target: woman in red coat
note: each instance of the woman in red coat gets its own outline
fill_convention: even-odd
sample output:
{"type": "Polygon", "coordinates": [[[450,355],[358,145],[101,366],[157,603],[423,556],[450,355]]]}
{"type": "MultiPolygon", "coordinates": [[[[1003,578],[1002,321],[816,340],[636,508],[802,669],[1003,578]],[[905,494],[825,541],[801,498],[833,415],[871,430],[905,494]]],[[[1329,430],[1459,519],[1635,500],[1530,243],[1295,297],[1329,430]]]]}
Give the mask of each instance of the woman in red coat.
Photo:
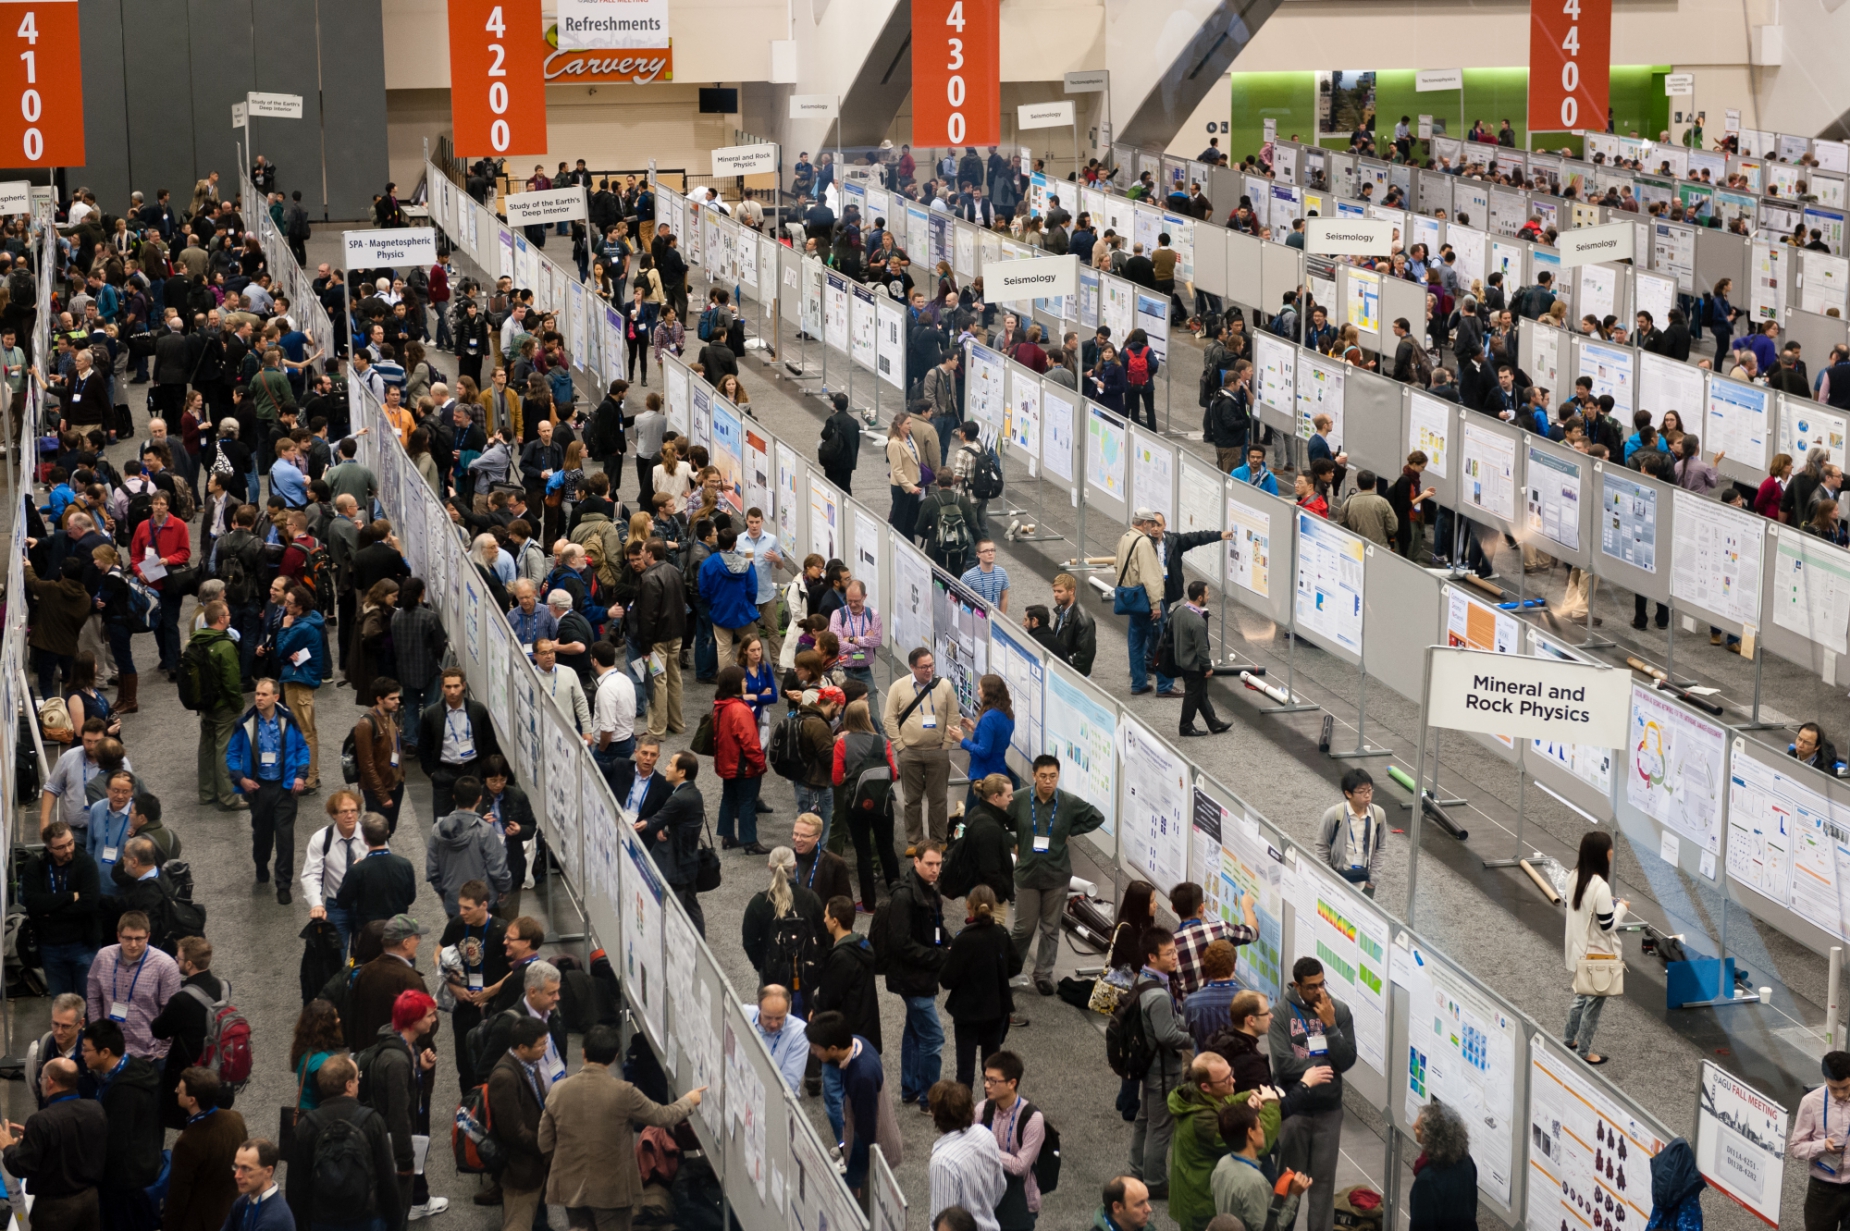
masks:
{"type": "Polygon", "coordinates": [[[756,823],[759,787],[767,765],[754,712],[744,697],[745,671],[735,665],[724,668],[717,674],[713,719],[715,769],[723,784],[718,824],[723,850],[742,846],[747,853],[761,855],[769,852],[757,842],[756,823]]]}

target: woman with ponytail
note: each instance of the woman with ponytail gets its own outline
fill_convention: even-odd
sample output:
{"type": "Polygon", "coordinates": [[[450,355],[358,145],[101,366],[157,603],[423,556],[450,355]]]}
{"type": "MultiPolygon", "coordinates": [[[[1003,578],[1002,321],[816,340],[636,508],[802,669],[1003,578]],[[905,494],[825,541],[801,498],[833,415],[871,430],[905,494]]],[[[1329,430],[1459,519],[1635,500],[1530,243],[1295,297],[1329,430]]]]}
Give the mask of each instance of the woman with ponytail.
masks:
{"type": "Polygon", "coordinates": [[[969,1087],[975,1081],[978,1051],[985,1060],[1003,1046],[1009,1028],[1013,1006],[1010,981],[1022,965],[1007,928],[1002,925],[996,894],[986,885],[978,884],[966,896],[967,921],[953,941],[940,975],[940,985],[950,992],[944,1007],[954,1020],[956,1080],[969,1087]]]}

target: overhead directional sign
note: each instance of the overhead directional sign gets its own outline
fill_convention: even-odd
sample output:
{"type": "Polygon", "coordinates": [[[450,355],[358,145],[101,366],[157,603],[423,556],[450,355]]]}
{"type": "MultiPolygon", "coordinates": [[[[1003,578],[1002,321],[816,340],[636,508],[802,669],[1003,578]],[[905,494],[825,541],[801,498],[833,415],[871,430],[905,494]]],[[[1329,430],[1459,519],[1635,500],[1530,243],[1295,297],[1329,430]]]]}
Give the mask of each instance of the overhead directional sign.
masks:
{"type": "Polygon", "coordinates": [[[303,117],[303,96],[292,94],[252,92],[247,95],[247,114],[253,118],[276,118],[299,119],[303,117]]]}

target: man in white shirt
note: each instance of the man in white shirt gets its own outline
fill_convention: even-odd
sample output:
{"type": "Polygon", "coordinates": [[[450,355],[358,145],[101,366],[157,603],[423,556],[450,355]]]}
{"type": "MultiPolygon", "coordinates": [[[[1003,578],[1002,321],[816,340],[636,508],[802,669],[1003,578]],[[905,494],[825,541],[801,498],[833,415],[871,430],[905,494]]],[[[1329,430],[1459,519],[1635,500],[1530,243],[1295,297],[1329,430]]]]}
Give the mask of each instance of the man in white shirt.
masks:
{"type": "Polygon", "coordinates": [[[549,1093],[554,1084],[566,1076],[565,1056],[562,1046],[565,1031],[555,1015],[563,976],[557,967],[543,960],[535,960],[525,967],[523,977],[524,994],[517,1007],[527,1015],[546,1024],[548,1028],[547,1050],[537,1066],[544,1093],[549,1093]]]}
{"type": "Polygon", "coordinates": [[[755,1027],[792,1094],[801,1097],[801,1088],[810,1054],[804,1019],[791,1012],[790,994],[782,985],[768,984],[759,990],[757,1005],[744,1006],[745,1016],[755,1027]]]}
{"type": "Polygon", "coordinates": [[[746,511],[746,532],[738,537],[734,551],[746,558],[756,569],[757,590],[754,600],[758,607],[765,645],[764,661],[769,664],[779,661],[783,638],[776,630],[777,579],[776,570],[789,567],[788,559],[780,550],[777,535],[765,530],[765,518],[761,509],[753,507],[746,511]]]}
{"type": "Polygon", "coordinates": [[[522,304],[516,304],[510,312],[502,327],[501,334],[502,354],[512,356],[514,352],[514,340],[517,335],[526,332],[525,325],[526,306],[522,304]]]}
{"type": "Polygon", "coordinates": [[[358,829],[363,802],[356,791],[344,788],[334,792],[325,804],[332,823],[315,832],[308,840],[301,880],[311,919],[327,919],[340,933],[343,951],[348,947],[354,926],[353,911],[333,904],[348,870],[367,855],[366,844],[358,829]]]}
{"type": "Polygon", "coordinates": [[[578,731],[582,733],[592,730],[591,714],[583,689],[575,671],[557,668],[557,641],[543,638],[535,643],[534,663],[539,676],[541,690],[548,694],[562,711],[573,716],[578,731]]]}
{"type": "Polygon", "coordinates": [[[636,713],[635,687],[627,674],[616,667],[616,649],[609,642],[598,641],[591,648],[591,661],[594,674],[592,723],[590,732],[586,737],[595,759],[607,778],[617,765],[629,759],[636,746],[634,730],[636,713]]]}

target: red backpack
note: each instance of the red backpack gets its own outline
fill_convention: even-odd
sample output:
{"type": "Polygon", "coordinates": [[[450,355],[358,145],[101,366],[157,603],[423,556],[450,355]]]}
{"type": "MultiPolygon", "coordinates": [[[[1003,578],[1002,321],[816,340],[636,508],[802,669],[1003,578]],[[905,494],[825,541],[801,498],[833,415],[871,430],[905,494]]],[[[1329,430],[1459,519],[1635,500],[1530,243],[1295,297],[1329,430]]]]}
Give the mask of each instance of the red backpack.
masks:
{"type": "Polygon", "coordinates": [[[1142,351],[1125,350],[1126,361],[1125,365],[1127,386],[1145,387],[1149,382],[1149,352],[1147,348],[1142,351]]]}
{"type": "Polygon", "coordinates": [[[207,1008],[207,1031],[205,1045],[195,1065],[215,1072],[223,1083],[233,1090],[241,1089],[249,1080],[252,1072],[251,1027],[247,1019],[237,1007],[229,1002],[229,984],[223,985],[226,995],[217,1001],[212,1000],[201,987],[190,984],[181,989],[207,1008]]]}

